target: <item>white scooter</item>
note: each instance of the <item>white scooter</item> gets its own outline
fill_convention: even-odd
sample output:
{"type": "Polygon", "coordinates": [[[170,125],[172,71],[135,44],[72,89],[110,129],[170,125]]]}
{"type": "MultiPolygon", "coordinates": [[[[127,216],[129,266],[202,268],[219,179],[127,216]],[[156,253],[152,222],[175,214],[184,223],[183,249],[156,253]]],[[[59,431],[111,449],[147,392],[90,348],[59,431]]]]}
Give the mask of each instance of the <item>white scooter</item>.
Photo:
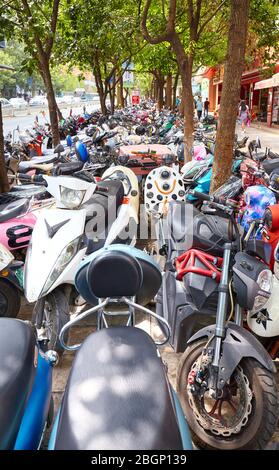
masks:
{"type": "Polygon", "coordinates": [[[136,241],[139,203],[139,194],[137,178],[130,169],[120,166],[116,166],[107,170],[103,175],[103,180],[97,183],[85,181],[76,177],[58,176],[43,176],[46,182],[48,192],[56,199],[56,209],[44,210],[40,213],[33,231],[30,245],[27,252],[24,276],[24,290],[26,298],[29,302],[36,302],[33,318],[41,344],[60,353],[62,349],[59,340],[59,333],[64,324],[68,322],[71,306],[83,304],[74,286],[74,279],[77,268],[84,257],[102,247],[117,242],[134,245],[136,241]]]}

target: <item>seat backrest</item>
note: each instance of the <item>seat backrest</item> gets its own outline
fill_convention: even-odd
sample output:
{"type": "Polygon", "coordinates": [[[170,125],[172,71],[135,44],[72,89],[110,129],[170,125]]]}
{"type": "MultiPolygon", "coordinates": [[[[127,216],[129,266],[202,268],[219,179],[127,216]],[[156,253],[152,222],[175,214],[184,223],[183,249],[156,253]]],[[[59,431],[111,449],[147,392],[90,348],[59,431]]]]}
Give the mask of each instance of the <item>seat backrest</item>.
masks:
{"type": "Polygon", "coordinates": [[[136,296],[137,302],[142,305],[145,305],[152,300],[159,290],[162,280],[160,268],[153,260],[150,256],[138,249],[125,245],[115,244],[98,250],[87,257],[81,265],[76,275],[75,280],[76,287],[78,291],[87,302],[95,306],[98,302],[97,298],[109,297],[136,296]]]}
{"type": "Polygon", "coordinates": [[[87,273],[87,280],[91,287],[92,291],[96,297],[101,298],[110,297],[135,296],[141,287],[143,279],[143,275],[141,267],[137,259],[132,257],[126,253],[114,251],[115,252],[103,252],[90,263],[87,273]]]}

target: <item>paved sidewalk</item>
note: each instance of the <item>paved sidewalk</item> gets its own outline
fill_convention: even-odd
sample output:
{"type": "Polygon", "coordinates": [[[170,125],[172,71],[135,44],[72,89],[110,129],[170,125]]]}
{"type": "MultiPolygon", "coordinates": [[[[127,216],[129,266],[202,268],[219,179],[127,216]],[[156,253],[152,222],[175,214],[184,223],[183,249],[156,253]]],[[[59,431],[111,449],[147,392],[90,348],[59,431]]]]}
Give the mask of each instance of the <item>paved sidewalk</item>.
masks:
{"type": "MultiPolygon", "coordinates": [[[[269,128],[261,124],[252,124],[250,128],[246,127],[245,131],[245,135],[249,136],[249,141],[254,139],[258,136],[260,139],[263,151],[267,147],[273,151],[279,153],[279,129],[269,128]]],[[[241,129],[238,124],[236,127],[236,132],[240,138],[243,134],[241,129]]]]}

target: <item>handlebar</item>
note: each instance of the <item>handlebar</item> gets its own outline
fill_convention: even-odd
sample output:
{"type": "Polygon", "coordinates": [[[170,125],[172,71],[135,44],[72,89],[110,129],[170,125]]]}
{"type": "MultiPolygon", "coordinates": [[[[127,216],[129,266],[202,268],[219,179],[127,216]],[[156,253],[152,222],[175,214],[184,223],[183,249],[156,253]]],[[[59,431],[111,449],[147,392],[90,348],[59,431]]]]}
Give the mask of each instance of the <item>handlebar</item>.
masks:
{"type": "Polygon", "coordinates": [[[238,206],[234,201],[231,201],[222,197],[221,198],[216,196],[207,194],[193,190],[190,190],[189,193],[190,194],[198,199],[202,201],[206,201],[210,203],[216,205],[214,206],[218,208],[225,211],[229,210],[236,210],[238,206]]]}

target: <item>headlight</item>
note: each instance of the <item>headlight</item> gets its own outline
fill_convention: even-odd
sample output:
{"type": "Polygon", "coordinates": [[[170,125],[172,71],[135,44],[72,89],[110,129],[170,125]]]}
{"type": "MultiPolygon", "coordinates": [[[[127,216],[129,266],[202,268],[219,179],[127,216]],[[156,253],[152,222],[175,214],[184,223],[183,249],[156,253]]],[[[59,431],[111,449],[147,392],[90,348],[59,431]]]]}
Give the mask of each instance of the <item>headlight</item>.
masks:
{"type": "Polygon", "coordinates": [[[42,295],[48,291],[52,285],[57,279],[61,274],[65,268],[75,256],[79,248],[80,236],[67,245],[63,250],[59,256],[46,282],[42,290],[42,295]]]}
{"type": "Polygon", "coordinates": [[[255,313],[259,311],[263,308],[264,308],[271,294],[272,286],[272,273],[270,270],[266,269],[260,272],[256,281],[259,287],[259,291],[255,297],[255,299],[253,307],[251,311],[253,313],[255,313]]]}
{"type": "Polygon", "coordinates": [[[0,245],[0,268],[2,268],[2,269],[10,264],[14,258],[14,257],[11,252],[7,249],[1,244],[0,245]],[[4,266],[1,266],[2,265],[4,266]]]}
{"type": "Polygon", "coordinates": [[[262,309],[266,304],[271,294],[272,286],[272,272],[267,268],[265,264],[256,258],[244,252],[240,252],[235,255],[235,263],[233,267],[233,281],[238,303],[242,307],[253,313],[254,313],[262,309]]]}
{"type": "Polygon", "coordinates": [[[60,190],[61,200],[62,204],[69,209],[73,209],[78,208],[81,204],[85,194],[86,190],[75,190],[67,187],[61,186],[60,185],[60,190]]]}

